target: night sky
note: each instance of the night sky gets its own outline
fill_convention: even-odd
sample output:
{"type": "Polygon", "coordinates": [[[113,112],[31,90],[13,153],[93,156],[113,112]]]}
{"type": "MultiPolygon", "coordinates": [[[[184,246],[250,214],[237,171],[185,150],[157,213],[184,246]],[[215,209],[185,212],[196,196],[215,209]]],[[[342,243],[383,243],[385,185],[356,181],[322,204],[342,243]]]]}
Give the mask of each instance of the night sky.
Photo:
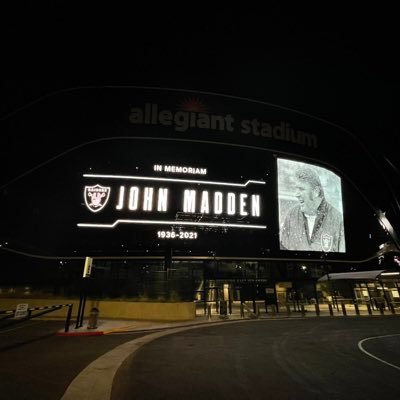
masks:
{"type": "Polygon", "coordinates": [[[256,99],[300,111],[333,122],[351,131],[377,151],[382,149],[391,162],[397,162],[395,147],[400,143],[395,118],[399,63],[396,52],[398,35],[394,21],[394,9],[386,8],[348,6],[339,8],[292,6],[288,10],[272,1],[262,12],[257,9],[204,10],[184,16],[172,9],[157,13],[142,13],[126,25],[120,13],[120,25],[118,29],[100,30],[103,21],[71,19],[56,14],[53,18],[34,20],[29,13],[20,12],[16,21],[10,20],[14,27],[9,33],[15,41],[4,48],[4,71],[1,77],[1,115],[6,115],[44,95],[71,87],[105,85],[138,85],[207,91],[256,99]],[[86,23],[88,32],[83,32],[86,23]]]}
{"type": "MultiPolygon", "coordinates": [[[[50,20],[33,22],[28,12],[15,19],[13,28],[7,32],[13,36],[13,44],[4,49],[5,71],[1,77],[1,124],[33,102],[56,91],[83,86],[145,86],[197,90],[259,100],[312,115],[338,125],[352,132],[367,149],[353,155],[355,163],[368,157],[382,175],[382,183],[371,182],[371,191],[379,190],[379,184],[390,186],[389,190],[400,199],[400,158],[398,154],[400,139],[396,112],[399,87],[397,49],[398,34],[394,20],[394,10],[351,6],[344,9],[333,9],[326,6],[308,11],[303,5],[293,6],[288,10],[272,3],[264,10],[203,10],[196,15],[179,15],[174,12],[131,16],[131,20],[109,17],[120,26],[115,31],[102,19],[95,22],[94,18],[75,22],[59,15],[50,20]]],[[[11,177],[14,166],[33,165],[36,161],[43,162],[38,153],[22,148],[19,155],[8,153],[7,146],[13,139],[3,127],[1,137],[1,154],[9,167],[1,184],[11,177]]]]}

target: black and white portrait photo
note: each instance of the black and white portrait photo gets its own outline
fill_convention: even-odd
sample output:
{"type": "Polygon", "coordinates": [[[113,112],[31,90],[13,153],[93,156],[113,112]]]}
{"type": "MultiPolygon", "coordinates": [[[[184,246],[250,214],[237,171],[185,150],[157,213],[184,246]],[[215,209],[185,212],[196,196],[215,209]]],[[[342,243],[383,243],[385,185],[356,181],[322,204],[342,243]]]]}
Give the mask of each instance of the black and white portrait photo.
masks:
{"type": "Polygon", "coordinates": [[[278,181],[279,221],[280,229],[279,233],[281,250],[300,251],[336,252],[342,253],[346,251],[345,242],[341,180],[339,176],[325,168],[301,162],[278,158],[278,181]]]}

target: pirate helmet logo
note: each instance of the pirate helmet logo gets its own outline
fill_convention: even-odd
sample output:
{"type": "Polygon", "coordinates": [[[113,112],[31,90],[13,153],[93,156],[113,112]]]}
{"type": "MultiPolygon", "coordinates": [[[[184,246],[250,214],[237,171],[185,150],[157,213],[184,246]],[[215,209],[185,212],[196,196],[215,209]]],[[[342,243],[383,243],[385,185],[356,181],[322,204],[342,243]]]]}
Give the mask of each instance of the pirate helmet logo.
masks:
{"type": "Polygon", "coordinates": [[[321,245],[322,249],[324,252],[328,252],[331,251],[333,242],[333,237],[330,235],[326,233],[325,233],[321,235],[321,245]]]}
{"type": "Polygon", "coordinates": [[[104,187],[98,184],[94,186],[85,186],[84,197],[85,203],[89,210],[93,212],[97,212],[103,209],[109,200],[111,189],[110,187],[104,187]]]}

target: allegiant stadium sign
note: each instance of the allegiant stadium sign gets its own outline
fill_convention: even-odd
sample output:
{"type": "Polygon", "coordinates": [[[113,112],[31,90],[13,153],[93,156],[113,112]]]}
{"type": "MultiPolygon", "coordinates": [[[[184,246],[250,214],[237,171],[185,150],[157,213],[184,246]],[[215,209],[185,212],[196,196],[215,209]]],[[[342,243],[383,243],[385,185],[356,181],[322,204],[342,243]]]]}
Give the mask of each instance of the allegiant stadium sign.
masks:
{"type": "Polygon", "coordinates": [[[157,103],[146,103],[141,107],[132,107],[130,110],[129,119],[130,123],[136,125],[171,126],[177,132],[185,132],[193,128],[228,132],[229,133],[239,133],[245,135],[251,135],[263,137],[270,140],[282,141],[309,147],[314,148],[318,148],[317,135],[293,128],[289,122],[281,121],[274,123],[265,121],[255,118],[238,120],[231,114],[215,114],[186,110],[173,111],[168,109],[161,109],[157,103]]]}

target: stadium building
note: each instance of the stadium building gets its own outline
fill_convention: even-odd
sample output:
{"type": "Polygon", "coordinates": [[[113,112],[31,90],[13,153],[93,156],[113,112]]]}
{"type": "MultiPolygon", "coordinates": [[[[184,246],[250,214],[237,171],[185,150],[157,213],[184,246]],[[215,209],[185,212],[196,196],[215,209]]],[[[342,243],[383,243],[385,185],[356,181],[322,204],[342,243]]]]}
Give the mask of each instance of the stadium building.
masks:
{"type": "Polygon", "coordinates": [[[388,303],[399,302],[399,244],[394,221],[399,221],[399,212],[389,184],[383,178],[360,141],[350,132],[331,123],[303,113],[259,101],[203,92],[135,87],[115,88],[81,88],[58,92],[40,99],[9,116],[2,123],[8,138],[2,156],[1,213],[0,243],[3,281],[0,296],[63,298],[79,297],[82,287],[91,299],[196,303],[201,310],[226,302],[229,314],[240,302],[260,303],[280,309],[288,304],[322,304],[340,299],[361,304],[381,297],[388,303]],[[92,267],[83,279],[85,259],[92,267]]]}

